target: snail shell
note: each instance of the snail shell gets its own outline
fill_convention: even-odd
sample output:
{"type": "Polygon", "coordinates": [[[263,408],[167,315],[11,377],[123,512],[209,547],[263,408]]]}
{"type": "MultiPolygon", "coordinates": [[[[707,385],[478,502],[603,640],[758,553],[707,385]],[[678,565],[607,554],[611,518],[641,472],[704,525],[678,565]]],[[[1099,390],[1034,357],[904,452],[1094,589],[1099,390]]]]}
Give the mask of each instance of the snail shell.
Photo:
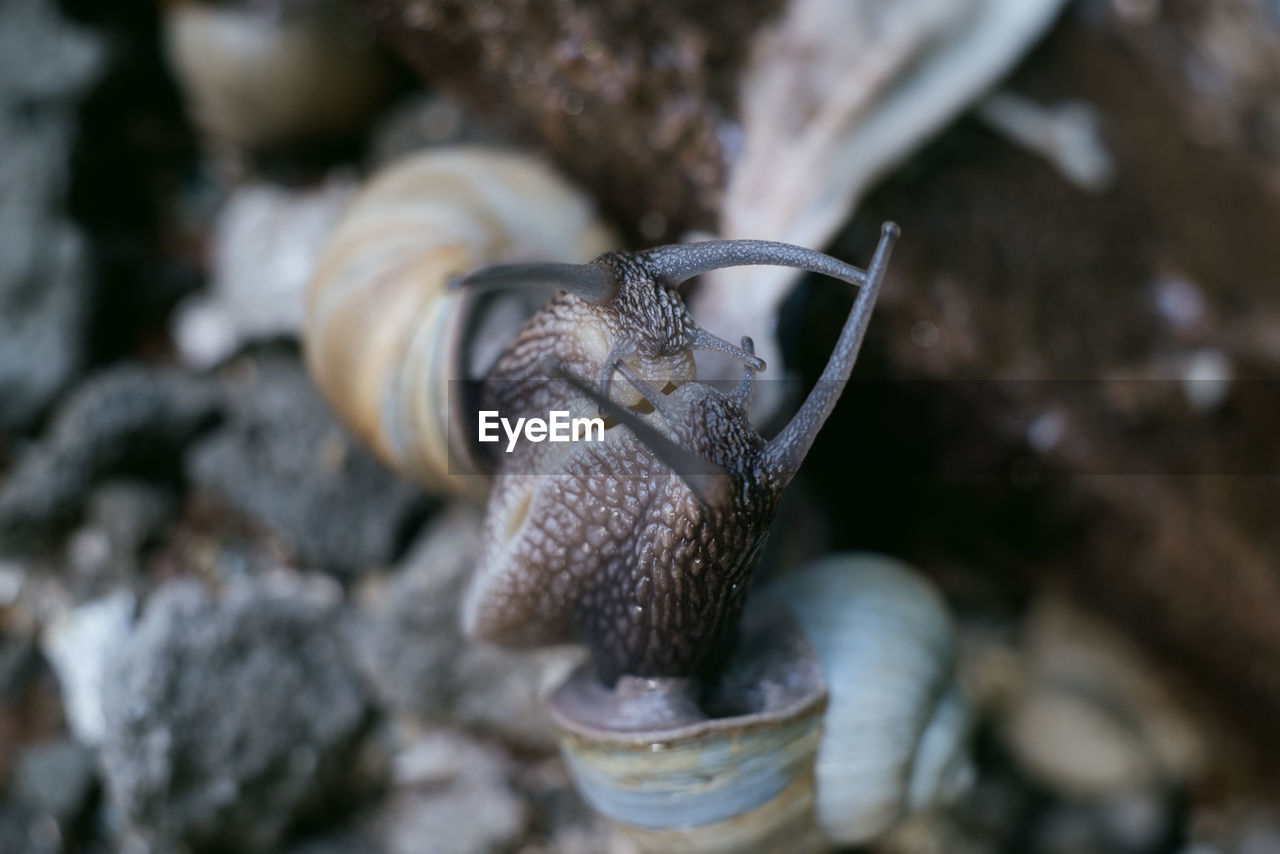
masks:
{"type": "Polygon", "coordinates": [[[754,609],[744,618],[741,650],[727,665],[718,684],[701,697],[692,681],[623,677],[612,691],[605,687],[588,667],[578,670],[551,698],[552,713],[561,734],[562,750],[579,794],[642,852],[690,854],[749,851],[764,854],[806,854],[827,850],[815,818],[814,768],[827,693],[817,660],[792,619],[783,611],[754,609]]]}
{"type": "Polygon", "coordinates": [[[281,0],[214,4],[196,0],[176,0],[162,4],[165,51],[197,124],[216,141],[250,149],[351,132],[369,117],[390,91],[393,76],[389,65],[377,51],[371,26],[339,0],[281,0]]]}
{"type": "Polygon", "coordinates": [[[908,813],[952,800],[971,784],[974,772],[965,747],[974,716],[956,679],[956,634],[946,605],[932,584],[905,564],[881,555],[845,554],[826,557],[777,582],[769,591],[790,606],[821,661],[830,697],[817,763],[818,817],[825,833],[835,841],[849,845],[874,839],[908,813]]]}
{"type": "Polygon", "coordinates": [[[911,812],[947,802],[964,791],[974,775],[966,748],[973,715],[955,676],[955,631],[943,601],[930,582],[900,562],[883,556],[851,554],[827,557],[773,584],[749,608],[738,650],[716,686],[699,698],[653,679],[621,684],[611,692],[582,670],[557,691],[551,700],[567,763],[581,795],[644,851],[717,852],[823,851],[830,843],[859,844],[878,837],[911,812]]]}
{"type": "Polygon", "coordinates": [[[467,475],[482,473],[470,444],[475,424],[459,424],[465,412],[466,379],[479,378],[505,342],[487,340],[485,323],[501,313],[480,295],[447,287],[451,277],[489,263],[519,258],[582,263],[612,246],[612,235],[597,220],[587,199],[537,160],[522,155],[476,148],[442,148],[411,156],[377,174],[350,207],[328,243],[309,288],[304,340],[310,371],[327,399],[346,424],[391,466],[438,491],[475,496],[484,481],[467,475]]]}

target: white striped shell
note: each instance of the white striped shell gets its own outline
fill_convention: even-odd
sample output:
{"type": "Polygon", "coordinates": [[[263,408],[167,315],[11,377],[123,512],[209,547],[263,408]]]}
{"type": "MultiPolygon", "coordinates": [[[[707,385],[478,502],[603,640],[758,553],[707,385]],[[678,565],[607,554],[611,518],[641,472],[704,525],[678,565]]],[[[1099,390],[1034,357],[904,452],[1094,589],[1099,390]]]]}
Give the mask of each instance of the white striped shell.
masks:
{"type": "MultiPolygon", "coordinates": [[[[397,162],[376,175],[356,199],[330,239],[310,285],[304,338],[308,364],[319,387],[347,425],[391,466],[438,491],[476,495],[481,485],[469,447],[474,425],[451,424],[450,413],[462,413],[463,380],[483,375],[482,345],[494,357],[506,342],[483,341],[475,294],[447,289],[450,278],[493,262],[509,260],[587,261],[615,245],[609,231],[597,221],[589,201],[541,162],[526,155],[479,148],[435,148],[397,162]]],[[[510,325],[512,335],[523,316],[510,325]]]]}
{"type": "Polygon", "coordinates": [[[968,786],[974,773],[965,748],[973,714],[956,679],[956,634],[944,601],[930,582],[903,563],[881,555],[847,554],[826,557],[780,580],[766,592],[788,603],[817,653],[827,679],[829,702],[816,766],[819,820],[827,837],[843,844],[863,843],[884,833],[908,813],[950,801],[968,786]]]}

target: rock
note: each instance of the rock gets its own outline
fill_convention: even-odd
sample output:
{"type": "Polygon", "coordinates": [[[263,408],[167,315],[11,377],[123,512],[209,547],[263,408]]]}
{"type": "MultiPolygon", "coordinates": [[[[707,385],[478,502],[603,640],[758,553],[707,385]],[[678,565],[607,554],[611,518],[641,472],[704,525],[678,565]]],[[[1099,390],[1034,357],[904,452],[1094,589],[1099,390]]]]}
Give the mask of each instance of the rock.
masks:
{"type": "Polygon", "coordinates": [[[70,739],[56,739],[29,747],[23,751],[18,761],[14,791],[16,798],[34,806],[43,813],[54,818],[59,826],[66,827],[77,819],[87,808],[95,786],[97,762],[94,753],[82,744],[70,739]]]}
{"type": "Polygon", "coordinates": [[[68,610],[51,622],[41,634],[41,649],[58,676],[69,726],[76,737],[86,744],[97,745],[102,741],[105,730],[103,710],[104,671],[110,657],[121,645],[128,634],[135,610],[134,596],[127,591],[120,591],[68,610]]]}
{"type": "Polygon", "coordinates": [[[480,545],[481,513],[471,505],[453,504],[433,520],[383,587],[366,589],[363,614],[368,628],[359,635],[361,661],[387,706],[399,713],[426,720],[458,722],[476,730],[492,732],[530,747],[554,750],[556,743],[542,694],[570,671],[581,655],[577,650],[555,649],[532,651],[506,650],[469,641],[462,635],[459,622],[460,601],[473,572],[480,545]]]}
{"type": "Polygon", "coordinates": [[[997,724],[1004,742],[1020,768],[1057,795],[1079,798],[1097,798],[1191,784],[1203,770],[1209,755],[1205,737],[1132,646],[1060,597],[1046,596],[1028,617],[1027,660],[1021,686],[997,724]]]}
{"type": "Polygon", "coordinates": [[[349,626],[332,584],[304,584],[293,576],[282,576],[233,584],[219,602],[196,583],[176,582],[161,589],[153,598],[133,634],[111,657],[104,700],[107,728],[102,761],[110,792],[145,837],[160,845],[184,843],[194,850],[270,851],[292,825],[327,805],[355,796],[368,782],[352,771],[369,713],[368,691],[351,659],[349,626]]]}
{"type": "Polygon", "coordinates": [[[81,385],[59,410],[46,436],[22,456],[0,491],[0,544],[25,544],[56,525],[67,522],[77,514],[92,485],[107,474],[128,473],[171,475],[177,468],[177,452],[212,421],[220,406],[216,389],[206,381],[171,370],[126,364],[104,370],[81,385]]]}
{"type": "Polygon", "coordinates": [[[83,332],[92,296],[86,248],[82,235],[68,220],[64,208],[78,101],[99,76],[105,56],[104,45],[98,37],[62,19],[55,3],[38,0],[13,0],[0,7],[0,149],[6,153],[0,160],[0,402],[0,432],[21,429],[33,423],[80,367],[84,352],[83,332]]]}
{"type": "Polygon", "coordinates": [[[284,849],[286,854],[385,854],[374,842],[357,831],[339,831],[309,838],[284,849]]]}
{"type": "Polygon", "coordinates": [[[336,173],[314,188],[294,190],[266,183],[250,183],[236,188],[223,206],[214,227],[211,251],[211,279],[207,292],[188,301],[177,311],[173,334],[183,361],[192,368],[205,369],[220,363],[239,349],[246,341],[282,336],[296,337],[303,319],[306,288],[322,247],[356,188],[353,178],[336,173]]]}
{"type": "Polygon", "coordinates": [[[456,102],[437,93],[417,92],[407,96],[387,110],[370,131],[368,159],[374,169],[384,166],[429,146],[452,144],[468,144],[498,146],[503,142],[499,135],[482,126],[456,102]]]}
{"type": "Polygon", "coordinates": [[[67,546],[68,562],[74,574],[72,586],[77,599],[103,594],[109,590],[136,583],[143,551],[175,513],[174,495],[164,489],[136,480],[116,480],[105,483],[91,494],[86,511],[86,523],[72,533],[67,546]]]}
{"type": "Polygon", "coordinates": [[[5,633],[0,635],[0,706],[12,702],[19,696],[36,668],[35,649],[34,644],[26,637],[5,633]]]}
{"type": "Polygon", "coordinates": [[[481,854],[506,850],[522,835],[529,817],[526,805],[509,785],[510,760],[499,751],[458,732],[437,729],[423,734],[395,758],[393,776],[395,787],[389,799],[369,821],[372,834],[385,854],[420,854],[426,839],[433,854],[481,854]]]}
{"type": "Polygon", "coordinates": [[[281,353],[245,359],[229,380],[226,391],[232,411],[226,424],[195,447],[187,460],[190,480],[246,515],[262,521],[290,540],[302,562],[350,574],[393,559],[407,531],[411,531],[426,510],[423,492],[393,476],[338,426],[298,361],[281,353]]]}
{"type": "Polygon", "coordinates": [[[1151,792],[1136,792],[1099,802],[1070,802],[1054,804],[1037,820],[1033,833],[1032,850],[1040,854],[1091,854],[1102,851],[1118,854],[1155,854],[1169,850],[1174,838],[1174,812],[1170,796],[1151,792]]]}
{"type": "Polygon", "coordinates": [[[0,850],[10,854],[57,854],[62,850],[62,838],[56,823],[51,818],[31,805],[18,800],[0,800],[0,850]]]}

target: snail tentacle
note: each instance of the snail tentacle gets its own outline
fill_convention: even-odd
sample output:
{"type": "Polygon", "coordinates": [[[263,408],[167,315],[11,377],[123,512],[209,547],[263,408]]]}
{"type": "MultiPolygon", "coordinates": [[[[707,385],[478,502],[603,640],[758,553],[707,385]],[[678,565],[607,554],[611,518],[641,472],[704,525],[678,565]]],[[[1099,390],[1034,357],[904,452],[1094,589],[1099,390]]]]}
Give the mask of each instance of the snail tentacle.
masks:
{"type": "Polygon", "coordinates": [[[869,278],[867,273],[845,262],[817,251],[786,243],[762,240],[739,239],[735,240],[717,240],[657,247],[641,253],[644,262],[654,270],[665,284],[673,288],[699,275],[723,268],[743,266],[773,266],[793,268],[826,275],[861,286],[869,278]]]}
{"type": "MultiPolygon", "coordinates": [[[[730,396],[742,406],[746,408],[750,401],[750,396],[752,391],[755,372],[750,365],[744,365],[743,374],[730,396]]],[[[741,345],[744,352],[754,355],[754,341],[748,336],[742,336],[741,345]]]]}
{"type": "Polygon", "coordinates": [[[449,284],[450,289],[468,288],[483,291],[543,287],[573,293],[594,305],[604,305],[618,292],[618,283],[612,272],[606,266],[592,262],[587,264],[547,263],[518,263],[490,265],[452,279],[449,284]]]}
{"type": "Polygon", "coordinates": [[[724,353],[731,356],[754,371],[763,371],[767,367],[765,361],[757,357],[752,353],[712,334],[700,327],[695,327],[690,331],[689,344],[690,348],[696,350],[709,350],[724,353]]]}
{"type": "Polygon", "coordinates": [[[883,226],[880,240],[865,279],[827,364],[814,387],[797,413],[783,429],[769,444],[764,456],[764,464],[785,481],[789,481],[798,470],[821,428],[833,410],[848,380],[862,343],[883,281],[893,246],[900,232],[895,223],[887,223],[883,226]]]}

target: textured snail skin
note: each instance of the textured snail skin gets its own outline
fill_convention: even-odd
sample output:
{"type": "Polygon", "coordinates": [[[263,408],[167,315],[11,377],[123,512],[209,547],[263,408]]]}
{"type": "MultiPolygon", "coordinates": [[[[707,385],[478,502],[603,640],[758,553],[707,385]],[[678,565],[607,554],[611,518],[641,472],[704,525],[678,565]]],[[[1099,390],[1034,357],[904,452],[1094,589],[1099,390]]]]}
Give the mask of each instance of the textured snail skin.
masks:
{"type": "MultiPolygon", "coordinates": [[[[592,650],[599,676],[609,683],[623,673],[645,676],[696,676],[715,664],[715,654],[740,613],[748,582],[774,514],[781,488],[772,477],[757,477],[757,467],[733,470],[726,502],[706,505],[624,426],[607,429],[604,443],[578,443],[540,477],[496,478],[486,521],[486,547],[467,603],[466,626],[473,635],[505,644],[526,645],[579,641],[592,650]]],[[[672,425],[671,437],[722,465],[743,463],[742,456],[758,457],[765,442],[748,428],[744,410],[701,384],[687,384],[672,395],[675,404],[689,412],[690,423],[672,425]]],[[[659,429],[667,428],[657,416],[645,419],[659,429]]]]}
{"type": "MultiPolygon", "coordinates": [[[[843,389],[869,321],[897,230],[887,225],[869,272],[853,271],[842,277],[864,283],[826,369],[794,420],[772,441],[763,440],[746,415],[747,385],[730,395],[698,382],[687,382],[666,395],[651,388],[644,396],[656,411],[632,417],[712,466],[712,486],[700,495],[626,422],[607,429],[604,441],[542,445],[500,463],[486,518],[485,550],[464,606],[464,626],[472,637],[517,646],[580,642],[590,649],[598,675],[608,685],[624,674],[645,677],[704,677],[718,665],[734,636],[748,586],[781,497],[843,389]]],[[[564,296],[531,320],[489,379],[491,392],[517,411],[533,412],[553,397],[576,417],[594,413],[593,399],[566,385],[531,381],[550,348],[571,372],[589,380],[630,331],[619,317],[637,318],[650,333],[635,370],[645,380],[672,379],[665,359],[683,359],[676,346],[685,332],[683,306],[674,290],[659,282],[663,269],[646,268],[644,253],[621,265],[618,254],[603,260],[621,270],[619,291],[607,305],[621,304],[612,325],[584,325],[572,297],[564,296]]],[[[697,267],[710,247],[695,250],[691,265],[697,267]]]]}

